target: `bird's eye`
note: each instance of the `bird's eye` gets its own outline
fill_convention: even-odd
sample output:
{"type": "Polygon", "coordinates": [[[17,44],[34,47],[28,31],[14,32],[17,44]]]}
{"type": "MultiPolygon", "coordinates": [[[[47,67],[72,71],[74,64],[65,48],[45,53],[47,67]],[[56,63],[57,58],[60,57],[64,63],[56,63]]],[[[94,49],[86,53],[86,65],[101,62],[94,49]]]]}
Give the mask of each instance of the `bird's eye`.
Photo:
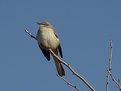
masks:
{"type": "Polygon", "coordinates": [[[43,23],[43,25],[48,26],[50,24],[46,23],[43,23]]]}
{"type": "Polygon", "coordinates": [[[47,23],[43,23],[43,25],[49,25],[47,23]]]}

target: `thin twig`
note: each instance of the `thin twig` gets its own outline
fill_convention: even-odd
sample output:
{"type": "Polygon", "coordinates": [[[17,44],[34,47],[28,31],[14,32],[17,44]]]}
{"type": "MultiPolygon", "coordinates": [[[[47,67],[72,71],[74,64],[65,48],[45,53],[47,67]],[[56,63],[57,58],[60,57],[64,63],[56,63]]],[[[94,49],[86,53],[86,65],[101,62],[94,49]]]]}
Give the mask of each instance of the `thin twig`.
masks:
{"type": "Polygon", "coordinates": [[[62,77],[58,75],[57,76],[61,79],[66,83],[68,83],[66,84],[73,88],[77,90],[77,91],[81,91],[78,87],[72,84],[63,77],[62,77]]]}
{"type": "Polygon", "coordinates": [[[88,86],[86,87],[89,87],[91,91],[96,91],[87,81],[74,70],[70,65],[65,62],[60,58],[56,55],[55,54],[51,49],[49,49],[50,53],[54,56],[63,64],[70,69],[71,72],[80,79],[88,86]]]}
{"type": "Polygon", "coordinates": [[[109,44],[110,50],[110,51],[109,64],[107,69],[107,73],[106,86],[106,91],[108,91],[109,77],[110,79],[111,70],[112,58],[112,40],[110,40],[110,46],[109,44]]]}
{"type": "Polygon", "coordinates": [[[108,91],[109,78],[110,79],[111,78],[114,83],[118,86],[119,90],[120,91],[121,91],[121,87],[120,80],[117,81],[113,75],[112,74],[112,66],[111,68],[112,64],[112,40],[110,40],[110,46],[109,44],[110,50],[110,54],[109,61],[109,65],[107,70],[107,74],[106,87],[106,91],[108,91]]]}
{"type": "Polygon", "coordinates": [[[31,34],[26,28],[25,31],[30,37],[35,39],[36,41],[36,37],[31,34]]]}
{"type": "Polygon", "coordinates": [[[114,80],[114,83],[118,86],[119,90],[120,91],[121,91],[121,87],[120,80],[118,78],[118,82],[112,74],[110,74],[110,76],[112,80],[113,82],[114,80]]]}

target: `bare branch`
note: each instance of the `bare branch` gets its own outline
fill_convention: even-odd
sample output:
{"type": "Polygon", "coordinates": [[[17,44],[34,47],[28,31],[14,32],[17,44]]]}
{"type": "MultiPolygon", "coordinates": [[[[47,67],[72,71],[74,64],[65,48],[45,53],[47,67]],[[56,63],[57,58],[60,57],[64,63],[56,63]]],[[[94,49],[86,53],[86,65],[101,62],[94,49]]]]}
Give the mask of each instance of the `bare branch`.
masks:
{"type": "Polygon", "coordinates": [[[110,51],[109,64],[107,69],[107,73],[106,86],[106,91],[108,91],[109,77],[110,79],[111,70],[112,58],[112,40],[110,40],[110,46],[109,44],[110,50],[110,51]]]}
{"type": "Polygon", "coordinates": [[[112,80],[113,82],[114,80],[114,83],[118,86],[119,90],[120,91],[121,91],[121,87],[120,80],[118,78],[118,82],[112,74],[110,74],[110,76],[112,80]]]}
{"type": "MultiPolygon", "coordinates": [[[[60,58],[50,49],[49,48],[50,53],[54,56],[63,64],[70,69],[71,72],[81,80],[89,87],[91,91],[96,91],[87,81],[74,70],[70,65],[65,62],[60,58]]],[[[30,37],[35,39],[36,41],[36,37],[31,34],[26,28],[25,31],[30,37]]]]}
{"type": "Polygon", "coordinates": [[[112,40],[110,40],[110,46],[109,44],[110,50],[110,54],[109,61],[109,65],[107,70],[107,74],[106,87],[106,91],[108,91],[109,78],[110,79],[111,78],[114,83],[118,86],[119,90],[120,91],[121,91],[121,87],[120,80],[117,81],[113,75],[112,74],[112,66],[111,68],[112,64],[112,40]]]}
{"type": "Polygon", "coordinates": [[[70,69],[71,72],[81,80],[88,86],[86,87],[89,87],[91,91],[96,91],[87,81],[74,70],[70,65],[65,62],[60,58],[50,49],[49,48],[50,53],[54,56],[63,64],[70,69]]]}
{"type": "Polygon", "coordinates": [[[81,91],[78,87],[72,84],[65,79],[65,78],[58,75],[56,75],[66,83],[68,84],[66,85],[70,85],[69,86],[76,89],[77,91],[81,91]]]}
{"type": "Polygon", "coordinates": [[[36,41],[36,37],[31,34],[31,32],[29,32],[26,28],[25,31],[30,37],[35,39],[36,41]]]}

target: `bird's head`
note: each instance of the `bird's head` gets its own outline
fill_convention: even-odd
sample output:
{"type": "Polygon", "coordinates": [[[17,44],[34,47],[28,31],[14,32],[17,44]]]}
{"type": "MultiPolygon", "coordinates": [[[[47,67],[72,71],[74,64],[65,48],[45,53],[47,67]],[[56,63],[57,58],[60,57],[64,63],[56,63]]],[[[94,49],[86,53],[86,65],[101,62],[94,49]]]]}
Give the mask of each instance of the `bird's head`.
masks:
{"type": "Polygon", "coordinates": [[[52,26],[48,21],[45,21],[40,23],[38,22],[36,23],[40,26],[44,26],[47,27],[52,26]]]}

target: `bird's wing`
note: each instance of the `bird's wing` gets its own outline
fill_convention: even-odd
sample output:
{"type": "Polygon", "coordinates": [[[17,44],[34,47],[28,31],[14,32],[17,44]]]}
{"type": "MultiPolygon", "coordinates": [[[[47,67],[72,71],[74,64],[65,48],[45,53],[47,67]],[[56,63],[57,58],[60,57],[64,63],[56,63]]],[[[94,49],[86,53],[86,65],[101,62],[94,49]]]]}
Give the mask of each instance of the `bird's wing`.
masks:
{"type": "Polygon", "coordinates": [[[39,47],[44,55],[49,62],[50,60],[50,53],[46,50],[41,47],[41,44],[37,44],[39,45],[39,47]]]}
{"type": "MultiPolygon", "coordinates": [[[[62,53],[62,49],[60,44],[59,43],[58,49],[61,57],[63,57],[62,53]]],[[[57,32],[54,30],[54,33],[57,39],[58,38],[59,39],[57,32]]]]}
{"type": "Polygon", "coordinates": [[[60,56],[63,57],[61,45],[59,45],[58,48],[60,56]]]}
{"type": "Polygon", "coordinates": [[[56,38],[59,38],[57,32],[53,29],[54,31],[54,35],[55,33],[56,38]]]}

